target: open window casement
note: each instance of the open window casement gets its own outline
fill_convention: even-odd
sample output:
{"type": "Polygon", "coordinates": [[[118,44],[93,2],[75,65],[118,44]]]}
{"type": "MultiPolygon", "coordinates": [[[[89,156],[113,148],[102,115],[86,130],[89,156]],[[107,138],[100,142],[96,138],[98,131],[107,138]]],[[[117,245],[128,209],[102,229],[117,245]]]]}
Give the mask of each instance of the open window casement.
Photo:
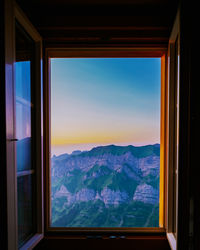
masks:
{"type": "Polygon", "coordinates": [[[173,250],[177,249],[177,236],[178,230],[177,226],[178,206],[178,180],[179,158],[179,82],[180,66],[179,62],[180,58],[180,29],[179,25],[180,21],[180,15],[178,11],[169,40],[168,55],[168,103],[169,101],[168,110],[168,180],[167,187],[168,191],[167,196],[167,235],[170,245],[173,250]]]}
{"type": "Polygon", "coordinates": [[[17,5],[10,1],[6,1],[6,13],[11,18],[5,22],[8,32],[6,38],[6,81],[7,87],[6,94],[9,104],[6,109],[7,114],[7,124],[10,124],[10,129],[7,133],[7,188],[8,198],[7,202],[8,212],[8,250],[23,249],[32,249],[43,237],[43,195],[42,180],[43,176],[42,163],[42,121],[41,117],[42,113],[42,56],[42,39],[36,30],[17,5]],[[12,66],[8,69],[8,63],[12,66]]]}

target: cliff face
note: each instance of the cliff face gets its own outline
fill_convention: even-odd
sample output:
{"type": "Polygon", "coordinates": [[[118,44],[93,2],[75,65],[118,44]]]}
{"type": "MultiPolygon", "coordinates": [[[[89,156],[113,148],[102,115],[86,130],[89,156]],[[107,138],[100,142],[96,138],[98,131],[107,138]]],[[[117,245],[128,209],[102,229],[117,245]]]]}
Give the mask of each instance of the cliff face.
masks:
{"type": "Polygon", "coordinates": [[[74,203],[83,201],[86,202],[95,200],[99,200],[103,201],[106,206],[113,205],[118,205],[122,203],[126,202],[130,199],[127,193],[122,191],[122,192],[118,190],[119,191],[114,191],[106,187],[100,192],[96,191],[92,189],[84,188],[74,194],[70,193],[64,185],[62,185],[60,189],[55,193],[54,198],[65,197],[66,197],[66,201],[67,205],[73,204],[74,203]]]}
{"type": "MultiPolygon", "coordinates": [[[[131,206],[132,211],[132,216],[134,216],[134,203],[136,208],[141,203],[139,210],[143,207],[148,207],[147,217],[152,211],[158,205],[159,197],[159,167],[160,163],[159,154],[159,145],[154,145],[143,147],[135,147],[131,146],[125,147],[119,147],[113,145],[109,146],[95,148],[88,152],[79,152],[68,155],[64,155],[52,158],[51,177],[52,175],[52,193],[51,197],[52,203],[52,222],[56,224],[62,217],[68,214],[70,209],[75,208],[82,214],[84,209],[79,207],[90,205],[93,206],[98,203],[101,211],[105,209],[108,214],[112,209],[129,208],[127,214],[131,206]]],[[[115,218],[117,225],[125,225],[124,220],[115,218]]],[[[69,224],[76,225],[77,221],[76,215],[69,224]]],[[[89,216],[96,217],[95,211],[89,216]]],[[[105,226],[105,222],[100,225],[92,225],[95,226],[105,226]]]]}
{"type": "Polygon", "coordinates": [[[156,188],[155,190],[151,185],[144,184],[140,184],[142,185],[138,185],[134,194],[133,199],[135,201],[140,201],[144,203],[154,204],[158,203],[159,197],[159,192],[156,188]]]}

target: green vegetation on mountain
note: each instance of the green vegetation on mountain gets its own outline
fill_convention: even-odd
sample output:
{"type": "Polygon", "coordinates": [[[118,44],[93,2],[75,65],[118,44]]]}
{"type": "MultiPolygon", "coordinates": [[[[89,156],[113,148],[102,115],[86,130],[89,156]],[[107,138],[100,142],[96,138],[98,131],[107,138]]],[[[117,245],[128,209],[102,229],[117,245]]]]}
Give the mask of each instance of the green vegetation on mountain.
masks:
{"type": "Polygon", "coordinates": [[[159,167],[160,147],[157,143],[156,145],[149,145],[141,147],[127,146],[117,146],[113,145],[102,147],[97,147],[87,152],[77,152],[70,155],[66,154],[52,158],[51,201],[51,215],[52,213],[51,223],[53,227],[159,227],[159,201],[158,197],[159,191],[159,167]],[[126,153],[129,153],[127,158],[126,153]]]}
{"type": "Polygon", "coordinates": [[[125,206],[122,204],[118,206],[112,206],[108,209],[102,201],[98,200],[97,201],[81,202],[68,207],[64,210],[57,210],[58,206],[54,204],[52,210],[55,214],[52,223],[52,227],[95,227],[97,224],[100,227],[158,227],[159,225],[158,209],[159,209],[158,205],[145,204],[141,202],[135,202],[133,201],[129,204],[125,206]],[[152,215],[152,210],[156,211],[152,215]]]}

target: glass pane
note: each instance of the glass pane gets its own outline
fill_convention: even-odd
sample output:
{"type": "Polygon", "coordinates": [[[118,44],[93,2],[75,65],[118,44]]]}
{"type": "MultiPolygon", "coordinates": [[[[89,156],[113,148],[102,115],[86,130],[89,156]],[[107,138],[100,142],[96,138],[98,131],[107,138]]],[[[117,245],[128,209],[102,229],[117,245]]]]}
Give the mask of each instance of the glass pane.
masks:
{"type": "Polygon", "coordinates": [[[27,170],[32,168],[31,161],[31,147],[32,149],[31,136],[32,111],[32,107],[31,100],[32,102],[31,91],[31,70],[33,57],[34,43],[28,35],[16,24],[16,52],[15,75],[16,97],[16,138],[18,139],[17,146],[17,171],[22,171],[27,170]]]}
{"type": "Polygon", "coordinates": [[[85,58],[79,59],[75,58],[51,59],[51,175],[51,226],[58,227],[159,227],[159,194],[160,160],[160,104],[161,62],[160,58],[85,58]]]}
{"type": "Polygon", "coordinates": [[[16,24],[16,52],[15,77],[16,111],[16,137],[18,140],[16,144],[17,172],[17,184],[18,206],[18,242],[19,246],[23,245],[29,237],[35,233],[35,224],[32,222],[35,221],[35,193],[33,189],[36,186],[32,175],[34,168],[32,153],[33,149],[33,117],[34,112],[32,84],[32,72],[33,66],[34,46],[34,42],[17,22],[16,24]]]}
{"type": "Polygon", "coordinates": [[[23,245],[23,244],[33,233],[35,229],[34,230],[33,211],[33,197],[32,192],[33,194],[32,186],[33,182],[32,184],[33,179],[32,175],[28,175],[24,176],[18,177],[17,181],[18,195],[18,242],[19,246],[23,245]]]}
{"type": "Polygon", "coordinates": [[[31,164],[31,108],[31,82],[30,78],[31,74],[31,61],[19,61],[15,63],[16,81],[16,137],[18,138],[17,145],[17,171],[21,171],[33,168],[32,167],[31,164]]]}

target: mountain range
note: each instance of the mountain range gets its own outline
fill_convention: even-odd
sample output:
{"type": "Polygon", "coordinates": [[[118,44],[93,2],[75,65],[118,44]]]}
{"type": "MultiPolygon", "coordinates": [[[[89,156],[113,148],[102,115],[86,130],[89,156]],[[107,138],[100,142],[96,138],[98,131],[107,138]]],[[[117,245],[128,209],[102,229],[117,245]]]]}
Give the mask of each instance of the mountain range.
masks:
{"type": "Polygon", "coordinates": [[[159,183],[160,161],[160,144],[149,145],[137,147],[131,145],[127,146],[117,146],[113,145],[96,147],[87,152],[75,151],[71,154],[63,154],[59,156],[53,156],[51,160],[51,225],[54,227],[159,227],[159,183]]]}

